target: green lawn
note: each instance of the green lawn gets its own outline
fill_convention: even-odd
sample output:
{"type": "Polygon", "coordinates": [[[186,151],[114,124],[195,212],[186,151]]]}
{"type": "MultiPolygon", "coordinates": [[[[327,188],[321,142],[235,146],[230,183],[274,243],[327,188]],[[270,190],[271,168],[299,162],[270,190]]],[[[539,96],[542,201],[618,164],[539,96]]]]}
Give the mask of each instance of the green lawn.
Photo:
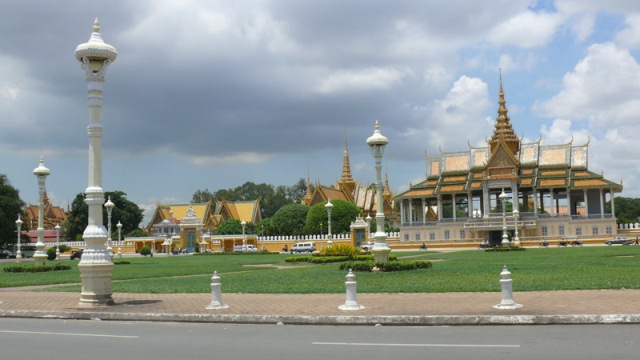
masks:
{"type": "MultiPolygon", "coordinates": [[[[392,273],[357,273],[358,292],[500,292],[499,279],[503,265],[507,265],[512,274],[514,291],[572,290],[581,289],[640,289],[640,247],[628,246],[556,248],[541,249],[534,248],[521,252],[487,252],[476,250],[458,251],[449,253],[425,252],[396,252],[399,258],[407,256],[413,259],[433,260],[433,267],[429,269],[392,273]]],[[[344,293],[345,272],[338,269],[338,264],[317,265],[287,263],[283,260],[291,255],[280,254],[274,255],[247,254],[243,255],[184,256],[146,258],[142,257],[120,259],[131,264],[115,264],[113,274],[113,292],[165,293],[207,293],[211,291],[210,280],[214,270],[218,271],[222,279],[223,292],[264,293],[344,293]]],[[[72,270],[43,273],[10,273],[0,272],[0,287],[9,287],[48,284],[71,284],[81,282],[76,260],[72,270]]],[[[45,289],[49,291],[80,291],[79,285],[67,285],[45,289]]],[[[1,263],[0,268],[16,264],[10,263],[1,263]]],[[[74,263],[64,259],[63,263],[74,263]]]]}

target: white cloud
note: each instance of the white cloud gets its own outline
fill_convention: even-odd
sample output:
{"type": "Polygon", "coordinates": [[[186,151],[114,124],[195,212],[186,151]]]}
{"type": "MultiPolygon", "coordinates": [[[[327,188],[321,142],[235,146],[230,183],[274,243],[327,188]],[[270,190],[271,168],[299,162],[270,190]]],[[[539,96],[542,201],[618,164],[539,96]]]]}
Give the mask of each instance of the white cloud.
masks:
{"type": "Polygon", "coordinates": [[[499,24],[489,35],[489,40],[494,44],[500,46],[511,45],[525,48],[529,48],[543,46],[549,43],[553,38],[553,36],[558,28],[562,23],[562,17],[555,13],[542,12],[538,13],[528,11],[517,15],[504,22],[499,24]]]}
{"type": "Polygon", "coordinates": [[[616,36],[616,41],[622,45],[631,48],[636,48],[640,47],[640,14],[632,14],[627,16],[625,20],[625,28],[620,31],[616,36]]]}
{"type": "Polygon", "coordinates": [[[326,79],[322,80],[316,90],[320,93],[327,94],[342,91],[348,91],[357,90],[361,91],[372,90],[382,90],[387,89],[400,82],[404,76],[404,72],[391,68],[370,68],[366,69],[361,69],[352,71],[342,70],[337,71],[329,75],[326,79]]]}
{"type": "Polygon", "coordinates": [[[202,166],[206,165],[223,164],[254,164],[263,163],[272,157],[271,156],[263,154],[251,152],[243,152],[235,154],[226,156],[189,156],[185,158],[190,162],[195,165],[202,166]]]}

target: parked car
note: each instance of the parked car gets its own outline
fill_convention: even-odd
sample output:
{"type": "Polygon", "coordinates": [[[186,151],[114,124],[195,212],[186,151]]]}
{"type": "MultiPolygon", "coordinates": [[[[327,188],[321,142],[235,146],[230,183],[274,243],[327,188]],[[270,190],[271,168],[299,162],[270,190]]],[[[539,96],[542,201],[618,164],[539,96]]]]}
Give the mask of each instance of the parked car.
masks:
{"type": "Polygon", "coordinates": [[[361,251],[367,253],[371,252],[372,248],[373,249],[374,244],[373,242],[369,242],[361,246],[361,251]]]}
{"type": "Polygon", "coordinates": [[[316,247],[314,243],[308,242],[301,242],[293,245],[291,249],[292,252],[297,253],[306,252],[311,253],[315,251],[316,251],[316,247]]]}
{"type": "Polygon", "coordinates": [[[616,244],[626,245],[630,245],[633,243],[632,242],[628,237],[622,236],[615,236],[614,238],[610,240],[606,240],[605,243],[606,244],[610,246],[616,244]]]}
{"type": "Polygon", "coordinates": [[[1,250],[0,251],[0,259],[7,259],[16,258],[16,254],[8,250],[3,249],[1,250]]]}
{"type": "MultiPolygon", "coordinates": [[[[246,247],[246,252],[258,252],[258,250],[256,246],[255,245],[247,244],[246,247]]],[[[235,245],[233,249],[234,252],[242,252],[243,250],[243,246],[241,245],[235,245]]]]}
{"type": "Polygon", "coordinates": [[[72,252],[71,257],[70,259],[72,260],[77,259],[81,259],[83,252],[84,249],[80,249],[76,251],[74,251],[72,252]]]}

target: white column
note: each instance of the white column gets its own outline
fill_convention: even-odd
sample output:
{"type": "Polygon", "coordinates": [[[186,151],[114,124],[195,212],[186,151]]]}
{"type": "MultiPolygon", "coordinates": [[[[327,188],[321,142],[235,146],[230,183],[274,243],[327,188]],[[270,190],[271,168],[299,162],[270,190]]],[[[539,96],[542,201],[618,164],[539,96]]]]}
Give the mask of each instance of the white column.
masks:
{"type": "Polygon", "coordinates": [[[615,218],[616,218],[615,212],[615,208],[614,193],[613,189],[610,189],[611,205],[611,209],[612,217],[615,218]]]}
{"type": "Polygon", "coordinates": [[[455,222],[457,218],[456,209],[456,195],[455,193],[451,195],[452,197],[452,209],[453,221],[455,222]]]}
{"type": "Polygon", "coordinates": [[[483,184],[483,209],[484,215],[482,215],[486,218],[488,218],[490,213],[490,202],[491,202],[488,188],[486,184],[483,184]]]}
{"type": "Polygon", "coordinates": [[[413,223],[414,212],[413,211],[413,199],[409,199],[409,225],[411,226],[413,223]]]}
{"type": "Polygon", "coordinates": [[[422,205],[422,212],[421,210],[422,216],[422,225],[426,225],[426,209],[425,198],[423,198],[421,199],[422,205]]]}
{"type": "Polygon", "coordinates": [[[600,194],[600,206],[601,218],[604,218],[604,194],[603,189],[601,189],[599,190],[600,194]]]}
{"type": "Polygon", "coordinates": [[[587,189],[584,189],[583,192],[584,200],[585,214],[588,218],[589,214],[588,195],[587,189]]]}
{"type": "Polygon", "coordinates": [[[442,220],[443,213],[442,208],[442,195],[440,194],[438,194],[437,199],[438,217],[438,221],[441,222],[442,220]]]}
{"type": "Polygon", "coordinates": [[[555,204],[554,193],[553,189],[551,189],[549,190],[550,194],[550,199],[551,211],[551,215],[552,217],[556,215],[556,209],[555,204]]]}
{"type": "Polygon", "coordinates": [[[536,189],[534,189],[532,194],[533,198],[534,206],[534,215],[538,215],[538,194],[536,189]]]}
{"type": "Polygon", "coordinates": [[[467,192],[468,209],[468,213],[467,217],[470,218],[474,217],[473,216],[473,199],[471,191],[467,192]]]}
{"type": "Polygon", "coordinates": [[[403,225],[404,224],[406,220],[405,215],[405,205],[406,199],[402,199],[400,205],[400,209],[401,225],[403,225]]]}

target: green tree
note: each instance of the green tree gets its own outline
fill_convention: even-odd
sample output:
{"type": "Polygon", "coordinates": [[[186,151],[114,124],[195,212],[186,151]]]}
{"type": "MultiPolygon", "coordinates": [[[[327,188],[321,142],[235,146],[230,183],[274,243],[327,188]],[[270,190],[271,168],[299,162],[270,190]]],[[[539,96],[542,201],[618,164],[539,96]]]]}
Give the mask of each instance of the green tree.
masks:
{"type": "MultiPolygon", "coordinates": [[[[332,202],[333,206],[331,214],[331,221],[332,233],[334,234],[349,233],[351,223],[356,220],[357,217],[362,215],[360,209],[354,204],[344,200],[333,200],[332,202]]],[[[306,221],[305,230],[307,234],[314,234],[319,233],[320,223],[327,224],[327,212],[325,206],[327,202],[314,205],[309,210],[306,221]]],[[[324,228],[327,229],[326,224],[324,228]]]]}
{"type": "MultiPolygon", "coordinates": [[[[242,234],[242,229],[241,222],[237,220],[233,219],[227,219],[221,223],[216,230],[217,235],[229,235],[242,234]]],[[[245,230],[246,233],[246,227],[245,230]]]]}
{"type": "MultiPolygon", "coordinates": [[[[143,218],[143,210],[136,204],[128,200],[125,193],[121,191],[115,191],[113,192],[105,192],[105,201],[110,197],[115,206],[112,211],[111,221],[112,227],[112,237],[117,234],[117,229],[115,226],[119,221],[122,225],[122,233],[126,234],[134,230],[138,229],[139,225],[143,218]]],[[[72,203],[71,211],[69,215],[69,238],[77,238],[77,235],[82,235],[88,223],[88,207],[84,201],[84,193],[76,194],[76,196],[72,203]]],[[[103,224],[107,226],[108,217],[106,209],[103,206],[103,224]]]]}
{"type": "MultiPolygon", "coordinates": [[[[615,212],[617,219],[617,224],[624,223],[635,223],[639,221],[638,218],[640,215],[640,199],[636,198],[618,197],[614,197],[615,208],[615,212]]],[[[611,213],[611,202],[607,200],[606,207],[606,212],[611,213]]]]}
{"type": "Polygon", "coordinates": [[[206,203],[210,201],[211,200],[215,199],[215,195],[206,188],[202,190],[198,190],[193,194],[192,198],[192,202],[195,203],[206,203]]]}
{"type": "MultiPolygon", "coordinates": [[[[5,247],[10,244],[14,244],[17,239],[17,228],[15,222],[17,219],[19,214],[24,218],[24,214],[22,210],[25,204],[20,198],[19,191],[11,185],[6,175],[0,173],[0,247],[5,247]]],[[[27,224],[23,224],[22,230],[27,230],[27,224]]]]}
{"type": "Polygon", "coordinates": [[[271,218],[271,225],[275,231],[275,235],[301,235],[305,234],[305,228],[307,216],[309,210],[309,206],[298,204],[289,204],[280,208],[271,218]]]}
{"type": "Polygon", "coordinates": [[[128,233],[129,234],[124,235],[124,237],[145,237],[149,236],[149,233],[146,231],[142,229],[138,228],[139,229],[135,229],[128,233]]]}

